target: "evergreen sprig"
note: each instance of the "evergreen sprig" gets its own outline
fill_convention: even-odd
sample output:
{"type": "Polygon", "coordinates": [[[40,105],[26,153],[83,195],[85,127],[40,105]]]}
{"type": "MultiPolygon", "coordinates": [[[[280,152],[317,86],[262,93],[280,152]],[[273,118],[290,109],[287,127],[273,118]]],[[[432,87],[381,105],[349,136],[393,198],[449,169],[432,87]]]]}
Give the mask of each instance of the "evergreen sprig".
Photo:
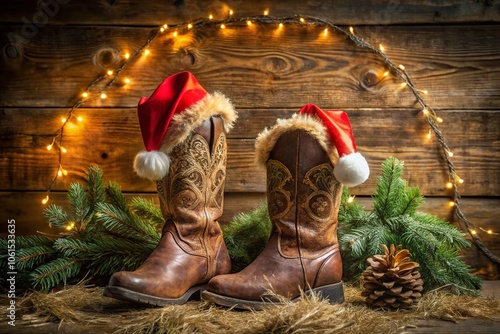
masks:
{"type": "MultiPolygon", "coordinates": [[[[108,276],[117,271],[124,270],[134,270],[146,259],[159,241],[160,233],[157,229],[163,222],[160,210],[152,202],[141,199],[132,199],[130,205],[116,183],[103,184],[102,169],[96,167],[89,167],[85,184],[72,183],[68,191],[68,200],[72,211],[66,212],[58,205],[50,205],[43,212],[50,226],[58,230],[58,234],[53,238],[37,235],[17,238],[16,268],[20,277],[27,277],[35,289],[48,290],[60,284],[66,284],[69,280],[101,276],[108,276]]],[[[6,258],[0,256],[0,264],[5,264],[1,267],[6,269],[6,258]]],[[[6,249],[7,240],[1,239],[0,246],[6,249]]]]}
{"type": "Polygon", "coordinates": [[[417,211],[424,200],[417,187],[410,187],[402,177],[404,163],[394,158],[388,158],[382,165],[382,174],[379,178],[373,198],[374,207],[371,212],[360,211],[358,204],[342,203],[339,215],[341,221],[339,232],[339,238],[344,268],[344,274],[351,279],[357,278],[367,266],[366,260],[370,257],[379,253],[382,245],[398,244],[410,251],[412,255],[412,260],[420,264],[420,271],[427,291],[444,286],[449,286],[454,293],[476,295],[481,285],[481,280],[470,273],[471,268],[459,258],[461,248],[470,246],[464,234],[454,226],[437,217],[417,211]]]}
{"type": "Polygon", "coordinates": [[[263,203],[252,211],[240,213],[232,219],[230,223],[222,226],[224,239],[230,256],[232,261],[232,271],[235,272],[239,271],[245,267],[256,258],[265,247],[270,236],[271,228],[271,223],[268,211],[267,204],[263,203]]]}

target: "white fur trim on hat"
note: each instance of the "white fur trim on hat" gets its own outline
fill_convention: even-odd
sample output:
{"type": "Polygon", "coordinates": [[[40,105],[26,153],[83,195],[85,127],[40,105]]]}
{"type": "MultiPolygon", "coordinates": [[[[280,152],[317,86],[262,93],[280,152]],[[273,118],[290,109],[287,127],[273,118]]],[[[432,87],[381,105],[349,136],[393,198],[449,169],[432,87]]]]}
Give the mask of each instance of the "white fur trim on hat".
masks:
{"type": "Polygon", "coordinates": [[[162,179],[168,172],[170,167],[170,159],[166,153],[159,151],[142,151],[135,156],[134,163],[134,170],[140,177],[148,179],[154,181],[162,179]]]}
{"type": "Polygon", "coordinates": [[[334,167],[334,175],[336,179],[344,185],[348,187],[353,187],[358,185],[362,183],[368,179],[370,173],[368,164],[365,158],[358,152],[356,152],[340,157],[337,163],[334,167]]]}

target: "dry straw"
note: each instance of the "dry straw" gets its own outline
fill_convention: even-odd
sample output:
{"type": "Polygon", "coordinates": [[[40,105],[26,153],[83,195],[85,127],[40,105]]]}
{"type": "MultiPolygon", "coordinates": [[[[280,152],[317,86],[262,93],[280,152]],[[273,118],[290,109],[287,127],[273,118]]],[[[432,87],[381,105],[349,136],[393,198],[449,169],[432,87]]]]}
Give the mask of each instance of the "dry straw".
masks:
{"type": "Polygon", "coordinates": [[[102,288],[76,285],[54,293],[33,292],[21,301],[19,312],[24,314],[23,319],[30,319],[32,325],[50,321],[71,326],[93,326],[105,332],[114,333],[242,333],[246,334],[267,333],[367,333],[375,331],[379,333],[399,333],[406,328],[414,328],[418,320],[431,318],[450,321],[456,321],[469,318],[490,319],[497,319],[500,314],[500,299],[458,296],[442,291],[427,292],[414,308],[403,311],[391,311],[371,308],[365,304],[359,287],[345,286],[346,303],[339,305],[332,305],[317,296],[305,297],[296,304],[283,299],[281,305],[272,305],[261,311],[238,311],[216,307],[204,302],[190,302],[184,305],[159,308],[139,305],[107,298],[102,295],[102,288]]]}

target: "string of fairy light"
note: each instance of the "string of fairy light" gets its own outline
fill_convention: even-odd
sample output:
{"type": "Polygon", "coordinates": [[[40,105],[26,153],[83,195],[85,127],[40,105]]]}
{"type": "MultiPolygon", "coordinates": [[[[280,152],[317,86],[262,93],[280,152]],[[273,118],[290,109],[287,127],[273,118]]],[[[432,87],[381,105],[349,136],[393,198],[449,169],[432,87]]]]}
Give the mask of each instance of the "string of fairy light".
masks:
{"type": "MultiPolygon", "coordinates": [[[[346,36],[359,47],[369,50],[379,56],[389,68],[382,74],[383,78],[393,75],[403,80],[400,87],[410,89],[421,109],[422,116],[427,120],[430,127],[426,136],[429,140],[434,135],[443,151],[449,177],[446,187],[453,191],[453,199],[449,202],[449,206],[454,208],[458,218],[465,226],[472,238],[485,255],[493,261],[500,264],[500,259],[490,253],[482,243],[478,235],[478,230],[488,234],[500,235],[494,231],[473,225],[465,216],[461,207],[458,185],[464,183],[463,179],[457,174],[452,160],[453,152],[446,142],[438,124],[444,121],[429,104],[423,98],[429,91],[418,89],[403,64],[395,64],[388,56],[384,45],[380,44],[375,47],[356,34],[353,26],[345,29],[321,18],[303,15],[294,15],[283,17],[274,17],[269,15],[269,10],[264,11],[262,15],[238,18],[234,16],[234,10],[228,9],[226,18],[222,20],[215,20],[213,15],[195,20],[170,26],[165,24],[156,29],[152,35],[142,46],[132,53],[124,53],[122,62],[117,68],[109,70],[97,78],[84,89],[80,97],[62,120],[62,125],[53,137],[46,149],[51,150],[55,147],[58,152],[58,168],[50,184],[42,201],[43,205],[49,202],[50,193],[58,178],[67,175],[68,171],[62,167],[63,154],[67,152],[67,148],[63,146],[64,131],[69,122],[74,119],[78,122],[82,122],[83,118],[75,113],[83,104],[96,99],[107,99],[106,90],[116,83],[122,71],[140,57],[148,56],[150,53],[149,46],[160,36],[168,34],[173,38],[178,38],[186,31],[211,27],[217,27],[224,30],[229,26],[251,26],[255,24],[266,24],[277,25],[277,29],[284,29],[285,25],[290,24],[321,27],[323,36],[327,37],[330,31],[336,31],[346,36]],[[95,92],[91,90],[107,79],[108,81],[95,92]]],[[[127,85],[131,83],[130,78],[124,78],[122,84],[127,85]]]]}

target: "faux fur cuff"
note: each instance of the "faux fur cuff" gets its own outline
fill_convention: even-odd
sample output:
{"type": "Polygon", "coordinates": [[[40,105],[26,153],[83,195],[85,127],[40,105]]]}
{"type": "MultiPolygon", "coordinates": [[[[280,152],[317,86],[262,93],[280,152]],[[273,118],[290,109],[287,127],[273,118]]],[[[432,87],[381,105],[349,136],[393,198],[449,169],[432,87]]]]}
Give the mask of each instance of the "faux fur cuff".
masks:
{"type": "Polygon", "coordinates": [[[266,129],[258,135],[255,145],[256,151],[256,160],[259,165],[265,165],[271,152],[280,136],[287,132],[300,129],[300,130],[304,130],[317,139],[319,143],[328,155],[334,165],[337,163],[338,159],[337,149],[331,143],[326,130],[321,120],[313,116],[306,114],[294,114],[291,118],[285,119],[278,119],[276,124],[270,129],[266,129]]]}
{"type": "Polygon", "coordinates": [[[229,99],[219,92],[215,92],[212,94],[208,94],[202,99],[190,107],[183,111],[174,115],[171,121],[168,129],[163,139],[160,150],[168,154],[178,144],[186,140],[190,133],[199,126],[206,120],[212,116],[220,116],[224,123],[224,129],[227,133],[232,129],[237,117],[237,113],[234,108],[229,99]]]}

